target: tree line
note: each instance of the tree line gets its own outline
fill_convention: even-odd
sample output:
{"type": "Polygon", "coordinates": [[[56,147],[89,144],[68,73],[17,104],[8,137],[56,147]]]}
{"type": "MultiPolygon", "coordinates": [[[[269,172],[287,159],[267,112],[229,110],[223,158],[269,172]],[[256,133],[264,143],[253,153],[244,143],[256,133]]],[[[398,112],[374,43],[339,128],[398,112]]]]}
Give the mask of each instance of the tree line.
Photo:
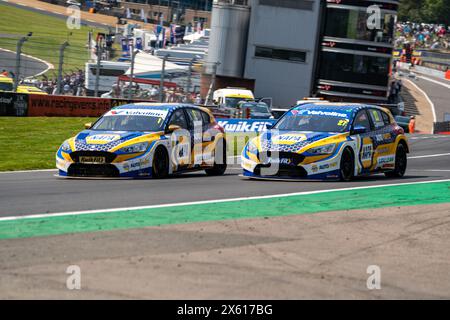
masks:
{"type": "Polygon", "coordinates": [[[405,21],[429,23],[441,24],[450,25],[450,0],[401,0],[399,9],[398,16],[399,21],[405,21]]]}

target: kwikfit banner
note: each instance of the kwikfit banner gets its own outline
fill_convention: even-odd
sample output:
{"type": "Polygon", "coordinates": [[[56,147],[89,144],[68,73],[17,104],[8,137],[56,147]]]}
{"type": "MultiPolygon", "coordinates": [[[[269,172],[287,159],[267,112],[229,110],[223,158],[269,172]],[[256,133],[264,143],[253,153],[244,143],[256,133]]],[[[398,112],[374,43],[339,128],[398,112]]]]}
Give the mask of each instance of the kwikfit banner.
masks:
{"type": "Polygon", "coordinates": [[[274,119],[263,119],[265,120],[259,119],[216,119],[219,125],[224,128],[225,132],[233,133],[246,132],[261,132],[265,131],[268,125],[273,125],[276,120],[274,119]]]}

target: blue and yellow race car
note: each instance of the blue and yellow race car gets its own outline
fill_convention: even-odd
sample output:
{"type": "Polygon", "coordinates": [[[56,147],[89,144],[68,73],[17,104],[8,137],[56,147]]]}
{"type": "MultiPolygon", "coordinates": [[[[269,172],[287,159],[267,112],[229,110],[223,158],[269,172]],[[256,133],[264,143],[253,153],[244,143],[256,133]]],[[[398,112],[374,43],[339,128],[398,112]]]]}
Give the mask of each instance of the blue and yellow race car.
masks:
{"type": "Polygon", "coordinates": [[[208,175],[222,175],[226,169],[226,143],[223,129],[216,122],[212,114],[208,109],[186,104],[161,104],[140,103],[115,107],[101,117],[93,124],[85,124],[86,130],[67,140],[61,145],[56,154],[56,165],[59,170],[59,175],[66,177],[124,177],[133,178],[146,177],[163,178],[174,173],[197,170],[205,170],[208,175]]]}
{"type": "Polygon", "coordinates": [[[257,137],[249,141],[242,152],[241,161],[244,176],[249,178],[282,179],[327,179],[348,181],[357,176],[375,173],[383,173],[389,177],[403,177],[407,167],[407,154],[409,150],[407,139],[402,128],[397,125],[391,113],[386,109],[371,105],[355,104],[323,103],[312,103],[300,105],[291,109],[277,121],[274,125],[257,137]]]}

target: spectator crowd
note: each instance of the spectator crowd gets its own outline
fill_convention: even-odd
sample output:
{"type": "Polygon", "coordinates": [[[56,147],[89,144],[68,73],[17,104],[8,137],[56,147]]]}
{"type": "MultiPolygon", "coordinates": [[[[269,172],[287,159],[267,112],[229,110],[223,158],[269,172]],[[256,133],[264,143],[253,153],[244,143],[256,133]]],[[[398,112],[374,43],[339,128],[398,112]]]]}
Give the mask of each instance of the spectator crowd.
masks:
{"type": "MultiPolygon", "coordinates": [[[[61,89],[60,94],[62,95],[85,96],[85,78],[84,74],[81,69],[77,71],[64,75],[61,80],[61,89]]],[[[44,75],[42,79],[34,81],[33,85],[45,92],[49,94],[57,94],[57,78],[49,78],[44,75]]]]}
{"type": "Polygon", "coordinates": [[[397,35],[395,43],[395,47],[400,48],[402,47],[404,43],[410,43],[416,48],[433,49],[450,50],[450,26],[446,26],[441,24],[432,24],[409,22],[402,23],[398,23],[396,27],[397,35]]]}

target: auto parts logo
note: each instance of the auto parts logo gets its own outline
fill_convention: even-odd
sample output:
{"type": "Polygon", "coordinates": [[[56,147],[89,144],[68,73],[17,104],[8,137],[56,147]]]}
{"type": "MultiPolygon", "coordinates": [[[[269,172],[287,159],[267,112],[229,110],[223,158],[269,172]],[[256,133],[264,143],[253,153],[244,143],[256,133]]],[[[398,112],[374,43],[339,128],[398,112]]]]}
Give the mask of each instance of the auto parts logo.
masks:
{"type": "Polygon", "coordinates": [[[106,144],[111,142],[116,141],[120,139],[120,135],[114,134],[98,134],[96,135],[88,136],[86,139],[86,143],[89,144],[106,144]]]}

